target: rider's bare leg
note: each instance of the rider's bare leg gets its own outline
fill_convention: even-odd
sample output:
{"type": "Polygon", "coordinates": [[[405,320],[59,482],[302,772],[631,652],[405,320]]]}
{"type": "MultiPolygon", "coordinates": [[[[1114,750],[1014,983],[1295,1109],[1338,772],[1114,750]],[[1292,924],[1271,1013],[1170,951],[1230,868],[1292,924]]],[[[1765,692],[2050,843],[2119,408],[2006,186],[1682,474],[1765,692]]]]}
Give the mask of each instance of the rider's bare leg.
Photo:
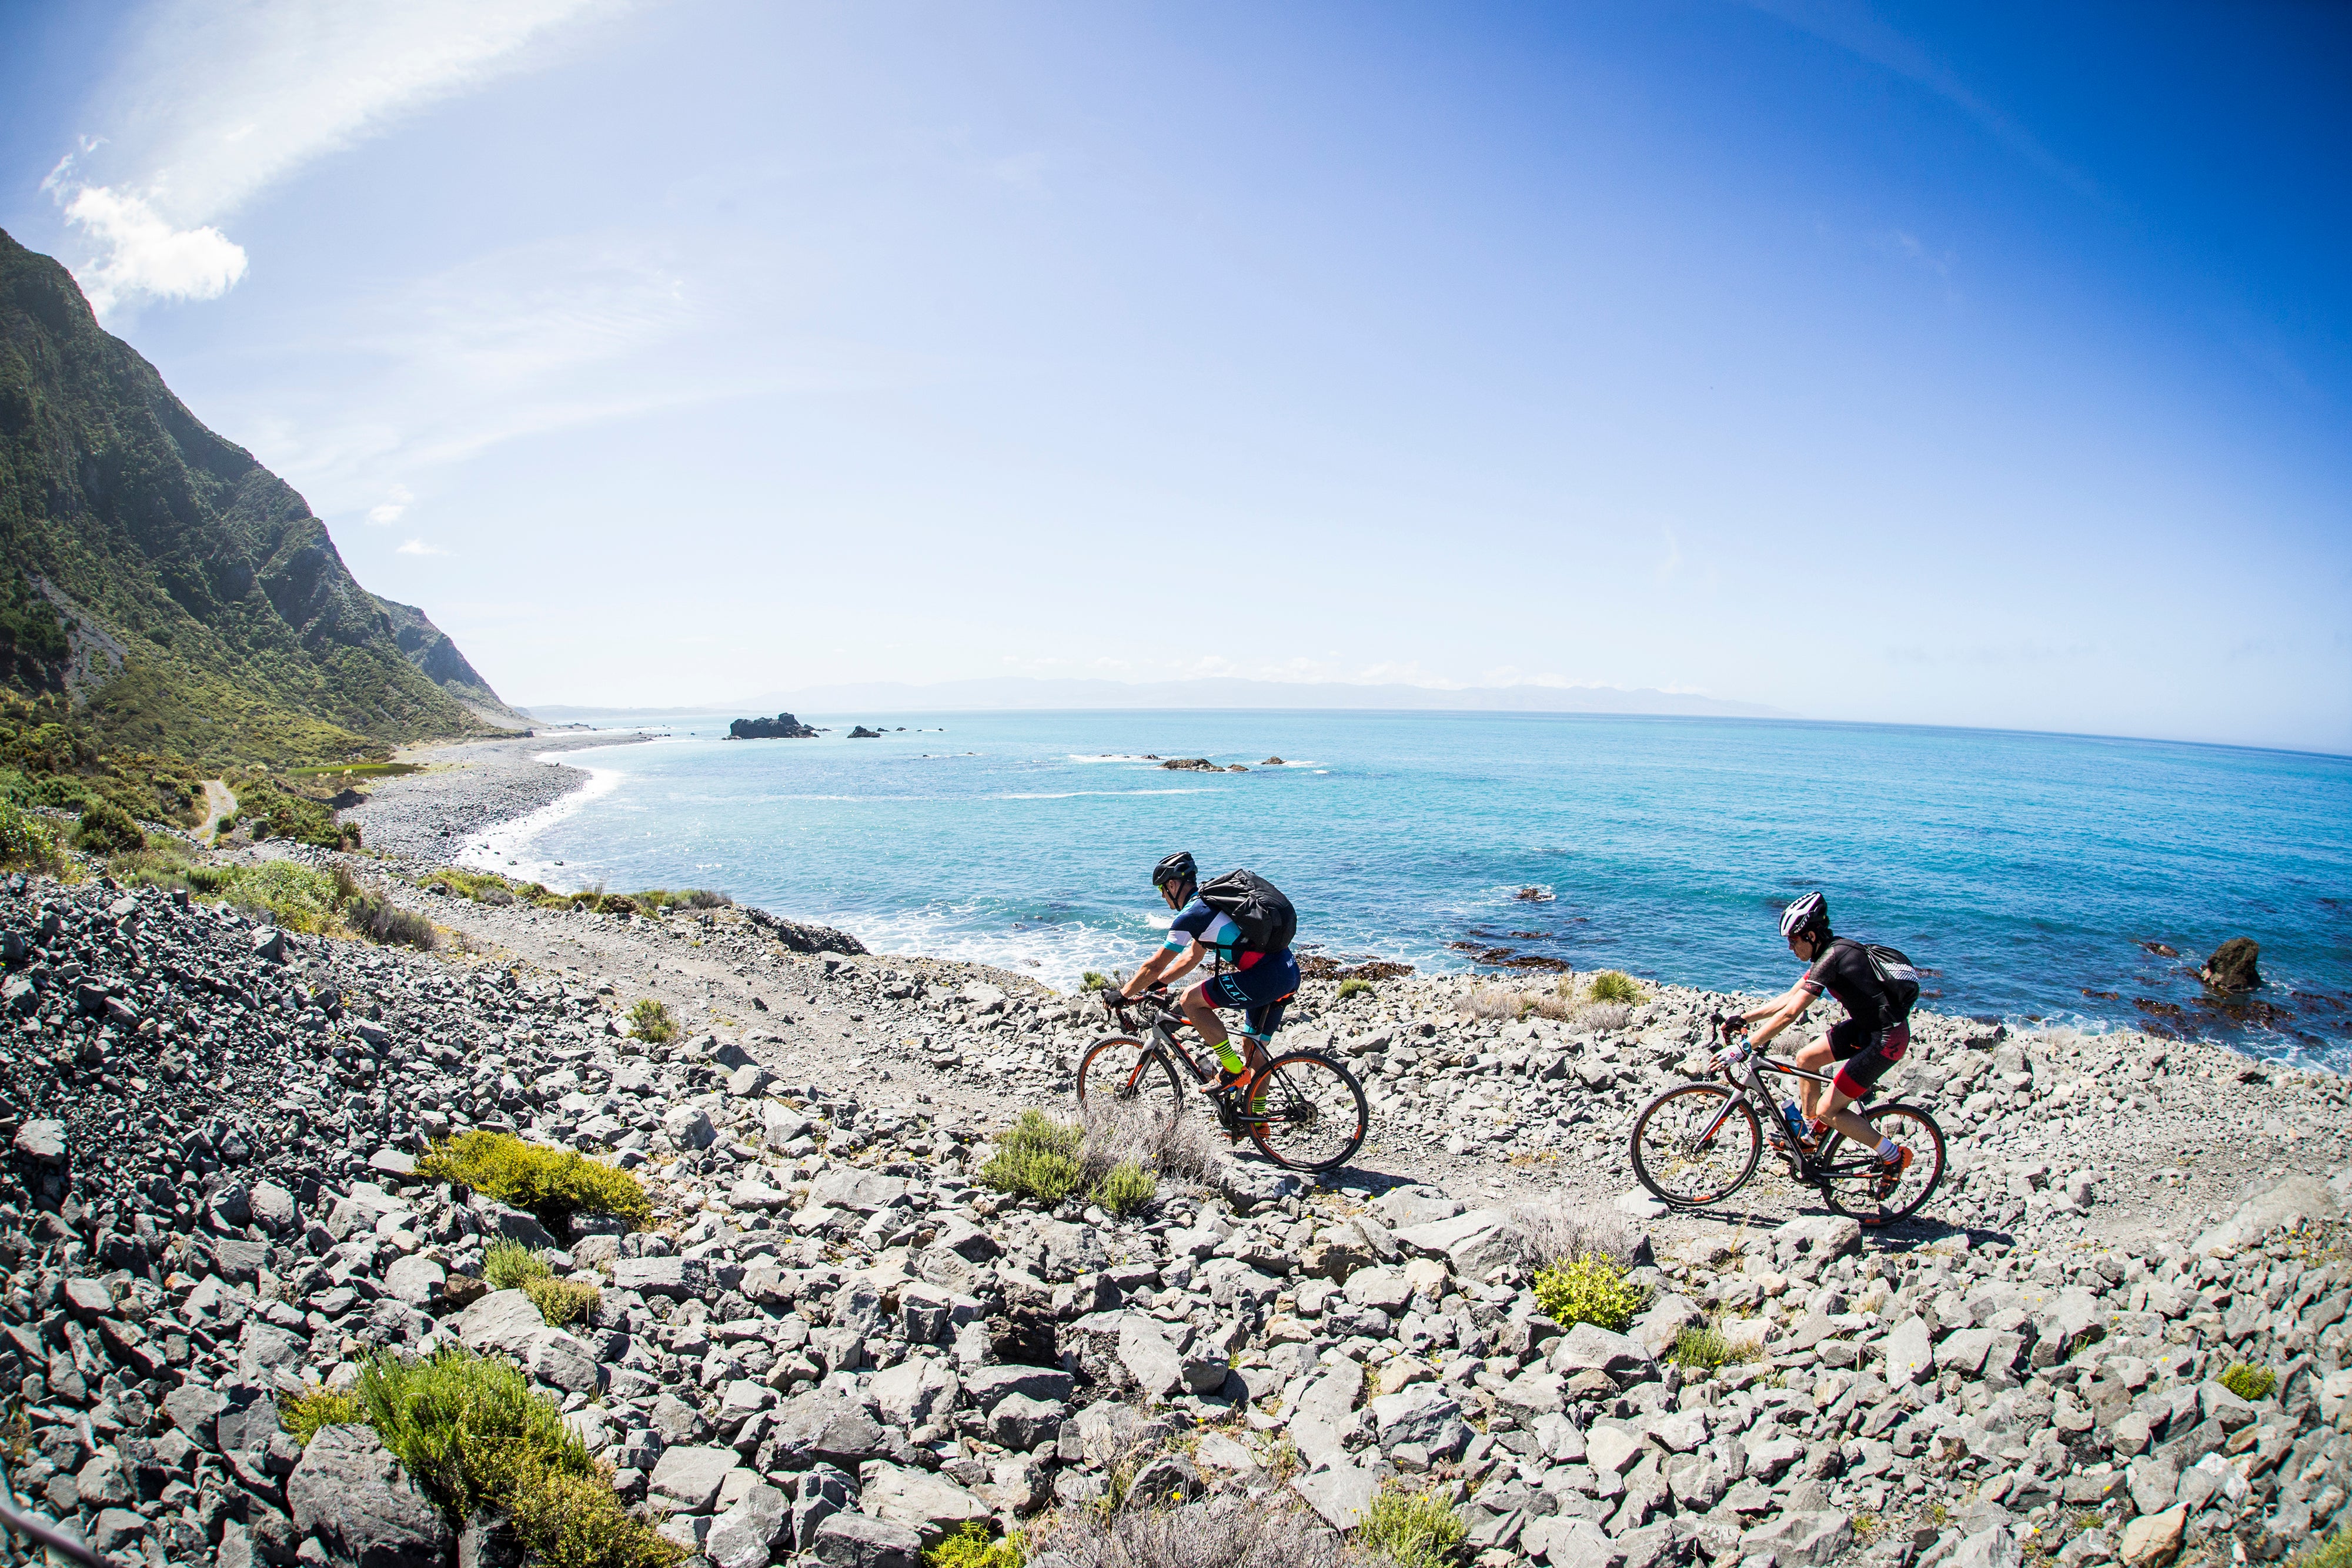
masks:
{"type": "MultiPolygon", "coordinates": [[[[1801,1048],[1792,1059],[1797,1066],[1808,1071],[1827,1075],[1834,1072],[1834,1052],[1828,1039],[1824,1036],[1801,1048]]],[[[1808,1079],[1799,1079],[1797,1091],[1800,1108],[1810,1119],[1825,1119],[1822,1106],[1823,1096],[1830,1092],[1829,1086],[1808,1079]]]]}
{"type": "MultiPolygon", "coordinates": [[[[1203,1042],[1213,1052],[1229,1039],[1228,1031],[1206,995],[1206,986],[1205,982],[1189,988],[1179,1000],[1180,1009],[1200,1034],[1203,1042]]],[[[1256,1040],[1245,1032],[1239,1037],[1240,1052],[1247,1067],[1254,1071],[1264,1067],[1268,1059],[1256,1040]]]]}
{"type": "Polygon", "coordinates": [[[1825,1120],[1839,1132],[1863,1148],[1876,1149],[1882,1141],[1881,1135],[1873,1124],[1858,1113],[1848,1108],[1853,1103],[1845,1094],[1832,1088],[1828,1092],[1825,1120]]]}

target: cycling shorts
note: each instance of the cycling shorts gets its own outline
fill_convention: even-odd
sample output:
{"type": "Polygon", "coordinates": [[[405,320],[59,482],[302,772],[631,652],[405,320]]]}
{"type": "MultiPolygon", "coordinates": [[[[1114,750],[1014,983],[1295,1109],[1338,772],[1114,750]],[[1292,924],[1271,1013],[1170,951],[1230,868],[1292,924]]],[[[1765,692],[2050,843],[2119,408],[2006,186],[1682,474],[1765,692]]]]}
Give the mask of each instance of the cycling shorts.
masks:
{"type": "Polygon", "coordinates": [[[1907,1021],[1882,1030],[1872,1030],[1850,1017],[1835,1024],[1828,1037],[1833,1055],[1841,1061],[1833,1081],[1833,1088],[1850,1100],[1860,1100],[1906,1052],[1909,1040],[1907,1021]]]}
{"type": "Polygon", "coordinates": [[[1246,1031],[1262,1040],[1271,1036],[1280,1024],[1286,1003],[1300,985],[1301,974],[1293,956],[1286,951],[1263,958],[1246,969],[1230,969],[1202,981],[1201,986],[1212,1006],[1227,1009],[1244,1009],[1246,1031]]]}

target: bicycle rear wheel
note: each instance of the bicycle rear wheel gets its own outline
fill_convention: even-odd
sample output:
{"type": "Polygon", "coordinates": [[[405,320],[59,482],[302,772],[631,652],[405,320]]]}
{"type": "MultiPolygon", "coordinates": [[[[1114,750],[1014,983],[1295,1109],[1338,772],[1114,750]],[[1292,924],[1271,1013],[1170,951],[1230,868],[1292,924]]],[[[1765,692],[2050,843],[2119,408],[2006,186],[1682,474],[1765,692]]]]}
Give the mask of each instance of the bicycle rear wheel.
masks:
{"type": "Polygon", "coordinates": [[[1368,1131],[1369,1109],[1365,1095],[1353,1075],[1329,1059],[1309,1051],[1277,1057],[1255,1076],[1244,1118],[1255,1143],[1270,1159],[1289,1168],[1312,1171],[1330,1170],[1349,1160],[1360,1145],[1368,1131]]]}
{"type": "Polygon", "coordinates": [[[1689,1207],[1719,1201],[1739,1188],[1753,1174],[1761,1151],[1761,1130],[1754,1109],[1722,1085],[1691,1082],[1662,1092],[1639,1113],[1632,1134],[1632,1159],[1638,1180],[1653,1196],[1675,1207],[1689,1207]]]}
{"type": "Polygon", "coordinates": [[[1097,1040],[1082,1056],[1076,1073],[1076,1096],[1082,1113],[1116,1114],[1137,1109],[1172,1116],[1182,1114],[1187,1101],[1175,1066],[1160,1045],[1128,1037],[1112,1036],[1097,1040]]]}
{"type": "MultiPolygon", "coordinates": [[[[1906,1219],[1922,1207],[1938,1186],[1947,1163],[1944,1137],[1939,1127],[1925,1110],[1909,1104],[1857,1107],[1882,1134],[1911,1151],[1912,1161],[1890,1185],[1882,1177],[1869,1151],[1844,1145],[1849,1159],[1828,1161],[1838,1167],[1822,1173],[1820,1180],[1825,1200],[1832,1209],[1872,1228],[1906,1219]]],[[[1832,1156],[1839,1151],[1826,1148],[1824,1156],[1832,1156]]]]}

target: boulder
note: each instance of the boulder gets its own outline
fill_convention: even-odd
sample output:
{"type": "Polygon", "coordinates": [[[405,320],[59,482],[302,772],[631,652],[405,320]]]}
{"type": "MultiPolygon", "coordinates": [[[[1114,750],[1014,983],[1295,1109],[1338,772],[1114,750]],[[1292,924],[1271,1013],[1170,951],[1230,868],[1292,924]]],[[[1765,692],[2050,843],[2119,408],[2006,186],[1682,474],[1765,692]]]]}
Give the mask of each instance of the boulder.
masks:
{"type": "Polygon", "coordinates": [[[647,1484],[649,1500],[667,1505],[676,1511],[689,1514],[707,1513],[715,1503],[729,1471],[736,1466],[739,1458],[731,1448],[680,1446],[666,1448],[647,1484]]]}
{"type": "Polygon", "coordinates": [[[1483,1281],[1498,1269],[1517,1266],[1521,1260],[1523,1242],[1518,1228],[1504,1210],[1488,1207],[1401,1228],[1392,1233],[1397,1246],[1411,1254],[1445,1258],[1455,1274],[1467,1281],[1483,1281]]]}
{"type": "Polygon", "coordinates": [[[1379,1490],[1379,1480],[1373,1474],[1349,1463],[1343,1462],[1310,1471],[1293,1479],[1293,1488],[1325,1521],[1335,1530],[1351,1530],[1362,1521],[1379,1490]]]}
{"type": "Polygon", "coordinates": [[[454,1546],[455,1536],[440,1512],[422,1494],[368,1426],[350,1425],[320,1427],[286,1482],[286,1495],[298,1533],[317,1538],[331,1562],[358,1568],[408,1568],[443,1559],[454,1546]]]}
{"type": "Polygon", "coordinates": [[[1386,1453],[1402,1444],[1417,1444],[1432,1457],[1450,1460],[1469,1442],[1469,1431],[1462,1417],[1460,1404],[1433,1384],[1421,1382],[1372,1400],[1369,1406],[1376,1427],[1379,1447],[1386,1453]]]}
{"type": "Polygon", "coordinates": [[[884,1521],[904,1524],[915,1530],[927,1548],[968,1521],[984,1521],[992,1516],[987,1504],[945,1475],[882,1461],[877,1462],[864,1477],[859,1495],[862,1511],[884,1521]]]}
{"type": "Polygon", "coordinates": [[[414,1308],[427,1311],[440,1300],[446,1287],[446,1272],[441,1264],[422,1253],[404,1256],[394,1260],[384,1272],[383,1280],[384,1289],[390,1295],[414,1308]]]}
{"type": "Polygon", "coordinates": [[[16,1155],[35,1164],[54,1168],[67,1164],[68,1145],[65,1126],[61,1121],[42,1119],[26,1122],[15,1134],[12,1145],[16,1155]]]}
{"type": "Polygon", "coordinates": [[[520,1289],[488,1292],[459,1314],[449,1326],[462,1345],[478,1353],[497,1351],[520,1360],[528,1350],[530,1338],[549,1326],[538,1308],[520,1289]]]}
{"type": "Polygon", "coordinates": [[[837,1511],[825,1516],[815,1527],[810,1550],[815,1560],[830,1568],[919,1568],[924,1543],[921,1534],[907,1524],[862,1513],[837,1511]]]}
{"type": "Polygon", "coordinates": [[[1850,1516],[1841,1511],[1788,1512],[1744,1533],[1739,1547],[1747,1557],[1769,1552],[1781,1568],[1816,1568],[1832,1561],[1853,1542],[1850,1516]]]}
{"type": "Polygon", "coordinates": [[[774,1545],[789,1526],[789,1505],[782,1491],[764,1483],[754,1485],[714,1521],[701,1550],[714,1568],[765,1568],[774,1545]]]}
{"type": "Polygon", "coordinates": [[[985,1414],[992,1411],[999,1401],[1016,1393],[1036,1401],[1066,1401],[1073,1392],[1074,1381],[1069,1373],[1037,1366],[1006,1365],[975,1367],[962,1375],[963,1387],[971,1403],[985,1414]]]}
{"type": "Polygon", "coordinates": [[[2252,991],[2263,985],[2258,968],[2259,946],[2252,939],[2241,936],[2228,939],[2217,947],[2198,972],[2204,984],[2217,992],[2231,994],[2252,991]]]}
{"type": "Polygon", "coordinates": [[[2125,1526],[2118,1553],[2125,1568],[2158,1568],[2178,1555],[2182,1543],[2189,1511],[2186,1504],[2177,1504],[2159,1512],[2137,1516],[2125,1526]]]}
{"type": "Polygon", "coordinates": [[[1654,1359],[1644,1346],[1629,1336],[1607,1331],[1591,1323],[1579,1322],[1553,1343],[1548,1355],[1552,1370],[1569,1375],[1583,1370],[1598,1370],[1615,1375],[1637,1374],[1648,1370],[1654,1359]]]}

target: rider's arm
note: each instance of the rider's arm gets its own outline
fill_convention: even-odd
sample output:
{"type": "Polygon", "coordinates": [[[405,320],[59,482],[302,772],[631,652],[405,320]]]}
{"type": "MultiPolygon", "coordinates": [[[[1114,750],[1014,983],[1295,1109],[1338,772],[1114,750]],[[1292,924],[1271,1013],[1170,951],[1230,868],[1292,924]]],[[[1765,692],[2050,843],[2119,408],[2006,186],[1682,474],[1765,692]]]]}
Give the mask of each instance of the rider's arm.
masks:
{"type": "Polygon", "coordinates": [[[1149,957],[1124,985],[1109,988],[1121,1000],[1129,1000],[1156,984],[1176,954],[1164,949],[1149,957]]]}
{"type": "Polygon", "coordinates": [[[1759,1051],[1775,1036],[1800,1019],[1812,1000],[1812,994],[1801,983],[1777,1000],[1742,1015],[1743,1021],[1765,1020],[1761,1027],[1751,1031],[1749,1038],[1750,1048],[1759,1051]]]}
{"type": "Polygon", "coordinates": [[[1159,956],[1170,961],[1159,977],[1161,980],[1171,981],[1196,967],[1206,954],[1207,950],[1203,945],[1196,941],[1180,953],[1164,952],[1159,956]]]}

